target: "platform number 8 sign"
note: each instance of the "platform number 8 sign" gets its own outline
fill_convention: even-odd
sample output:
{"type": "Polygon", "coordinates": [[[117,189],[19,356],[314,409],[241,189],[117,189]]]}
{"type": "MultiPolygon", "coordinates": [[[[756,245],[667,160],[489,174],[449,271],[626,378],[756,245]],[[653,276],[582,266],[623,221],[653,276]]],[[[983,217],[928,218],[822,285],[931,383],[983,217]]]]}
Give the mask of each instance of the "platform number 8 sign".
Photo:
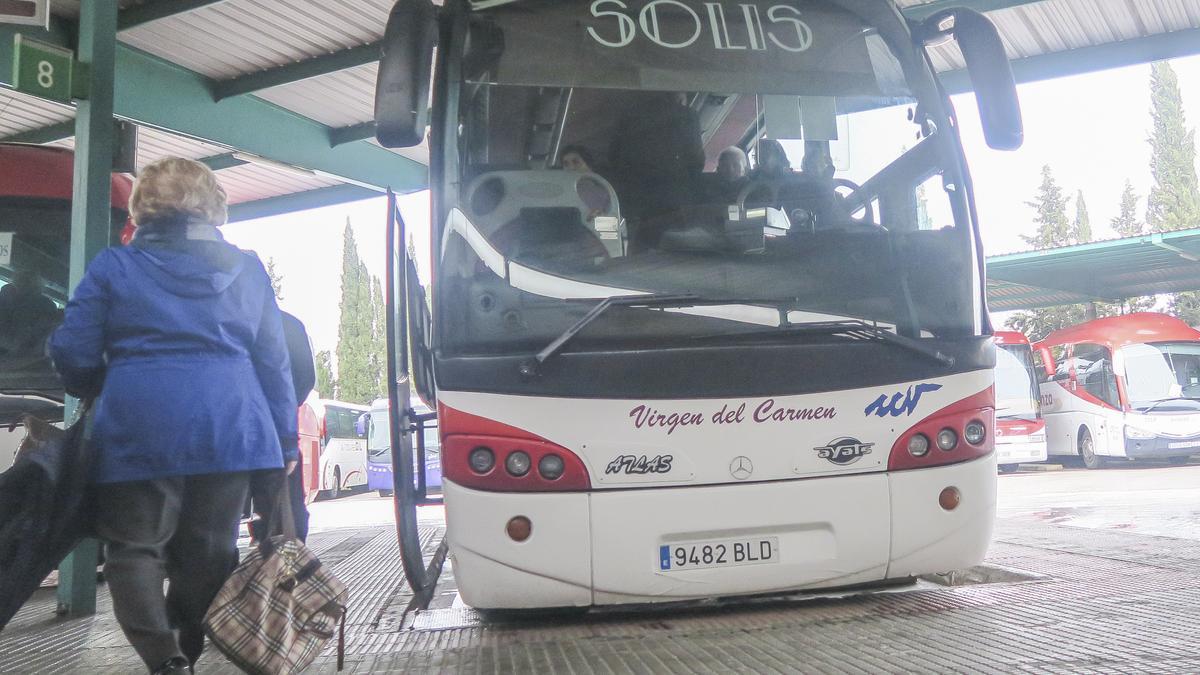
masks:
{"type": "Polygon", "coordinates": [[[16,39],[16,61],[14,69],[16,76],[15,88],[20,91],[44,98],[66,103],[70,103],[72,96],[72,70],[74,62],[74,54],[69,50],[27,38],[19,33],[16,39]]]}

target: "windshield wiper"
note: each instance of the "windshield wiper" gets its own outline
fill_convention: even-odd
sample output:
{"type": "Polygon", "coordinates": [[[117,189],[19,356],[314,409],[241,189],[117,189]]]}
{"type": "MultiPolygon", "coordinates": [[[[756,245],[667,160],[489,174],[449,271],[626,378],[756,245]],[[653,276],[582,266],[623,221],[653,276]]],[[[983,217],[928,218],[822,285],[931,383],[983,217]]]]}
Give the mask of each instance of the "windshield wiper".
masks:
{"type": "MultiPolygon", "coordinates": [[[[704,300],[694,294],[646,294],[642,295],[612,296],[603,299],[576,322],[535,355],[532,360],[523,362],[520,367],[522,375],[532,375],[536,373],[536,366],[545,362],[559,352],[574,337],[611,307],[615,306],[636,307],[690,307],[699,304],[711,304],[717,301],[704,300]]],[[[730,301],[719,301],[723,304],[730,301]]]]}
{"type": "Polygon", "coordinates": [[[921,355],[949,367],[954,365],[955,361],[954,357],[912,338],[905,337],[868,322],[854,319],[855,320],[823,321],[796,323],[789,323],[773,328],[753,331],[722,334],[722,336],[749,336],[783,334],[841,335],[860,340],[875,340],[895,345],[921,355]]]}

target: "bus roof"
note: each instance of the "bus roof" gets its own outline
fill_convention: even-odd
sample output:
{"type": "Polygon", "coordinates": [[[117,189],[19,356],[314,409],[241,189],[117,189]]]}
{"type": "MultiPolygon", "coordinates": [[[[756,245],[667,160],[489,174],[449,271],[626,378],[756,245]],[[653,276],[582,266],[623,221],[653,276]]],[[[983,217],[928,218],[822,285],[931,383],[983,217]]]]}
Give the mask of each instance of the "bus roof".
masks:
{"type": "Polygon", "coordinates": [[[1038,347],[1045,347],[1084,342],[1104,345],[1114,349],[1125,345],[1169,341],[1189,341],[1200,340],[1200,332],[1179,319],[1158,313],[1141,312],[1127,315],[1102,318],[1054,331],[1038,343],[1038,347]]]}
{"type": "Polygon", "coordinates": [[[322,410],[327,407],[333,406],[364,411],[365,412],[369,410],[369,405],[351,403],[329,399],[320,399],[310,402],[316,406],[319,406],[322,410]]]}
{"type": "Polygon", "coordinates": [[[1031,343],[1024,334],[1018,331],[994,331],[994,342],[999,345],[1027,345],[1031,343]]]}
{"type": "MultiPolygon", "coordinates": [[[[0,143],[0,197],[19,197],[70,200],[73,196],[73,181],[74,155],[71,149],[26,144],[0,143]]],[[[111,206],[126,210],[132,189],[132,179],[122,174],[113,174],[111,179],[112,189],[111,206]]]]}

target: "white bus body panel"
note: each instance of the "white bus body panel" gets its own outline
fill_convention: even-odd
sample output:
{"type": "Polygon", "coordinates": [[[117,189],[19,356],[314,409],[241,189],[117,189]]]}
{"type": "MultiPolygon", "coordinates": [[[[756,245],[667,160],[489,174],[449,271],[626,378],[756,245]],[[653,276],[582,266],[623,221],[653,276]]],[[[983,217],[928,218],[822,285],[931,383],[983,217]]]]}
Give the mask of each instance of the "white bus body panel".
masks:
{"type": "Polygon", "coordinates": [[[341,478],[341,489],[348,489],[367,484],[367,456],[366,439],[348,438],[331,438],[321,453],[321,462],[322,490],[330,490],[333,486],[336,467],[341,478]]]}
{"type": "Polygon", "coordinates": [[[591,546],[588,493],[504,493],[473,490],[443,479],[446,516],[446,538],[459,592],[468,605],[479,608],[522,608],[591,605],[591,546]],[[508,537],[506,529],[507,520],[519,515],[529,518],[532,524],[531,537],[519,544],[508,537]]]}
{"type": "Polygon", "coordinates": [[[1079,441],[1082,429],[1087,429],[1093,439],[1095,455],[1124,457],[1123,417],[1124,413],[1086,400],[1068,389],[1063,382],[1049,381],[1039,385],[1042,396],[1042,414],[1046,422],[1047,452],[1049,456],[1079,456],[1079,441]]]}
{"type": "Polygon", "coordinates": [[[899,578],[932,572],[942,572],[968,568],[982,562],[992,537],[996,508],[996,459],[994,454],[971,461],[935,468],[893,472],[888,474],[891,493],[891,548],[888,578],[899,578]],[[962,500],[954,511],[945,511],[939,504],[939,494],[947,487],[957,487],[962,500]]]}
{"type": "Polygon", "coordinates": [[[483,609],[647,603],[844,586],[974,566],[982,561],[991,538],[995,509],[995,457],[989,456],[968,462],[936,468],[843,477],[831,477],[764,483],[586,493],[497,493],[468,489],[446,480],[447,538],[459,591],[466,605],[483,609]],[[778,537],[780,563],[666,572],[658,570],[658,547],[665,543],[759,536],[778,537]],[[504,533],[507,521],[518,514],[531,519],[533,535],[525,542],[514,542],[504,533]],[[949,513],[938,505],[939,493],[947,486],[957,487],[963,496],[960,507],[949,513]]]}
{"type": "Polygon", "coordinates": [[[736,482],[730,475],[731,460],[742,455],[754,465],[748,481],[758,481],[869,473],[885,470],[893,444],[909,428],[931,414],[990,388],[995,380],[990,368],[943,377],[858,389],[788,396],[682,400],[585,399],[539,397],[467,392],[439,391],[439,402],[451,408],[509,425],[549,440],[577,454],[588,467],[593,491],[654,485],[662,487],[736,482]],[[871,446],[870,452],[842,466],[822,457],[818,449],[841,437],[852,437],[871,446]],[[636,473],[609,470],[614,460],[623,456],[653,457],[670,455],[672,459],[669,470],[659,473],[636,473]],[[871,403],[881,396],[901,407],[911,393],[912,408],[895,415],[866,412],[871,403]],[[672,426],[648,423],[635,412],[640,408],[655,414],[683,416],[696,423],[672,426]],[[775,412],[806,411],[803,419],[776,419],[775,412]],[[937,389],[915,393],[921,386],[937,389]]]}

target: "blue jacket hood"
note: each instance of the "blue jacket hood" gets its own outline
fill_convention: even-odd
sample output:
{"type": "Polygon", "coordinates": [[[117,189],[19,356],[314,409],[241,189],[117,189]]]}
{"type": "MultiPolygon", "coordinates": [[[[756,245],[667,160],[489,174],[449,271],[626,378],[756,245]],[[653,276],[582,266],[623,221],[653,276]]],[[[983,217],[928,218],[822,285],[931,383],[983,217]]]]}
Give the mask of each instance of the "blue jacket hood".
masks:
{"type": "Polygon", "coordinates": [[[227,290],[246,269],[246,257],[234,246],[222,241],[206,241],[186,240],[160,244],[138,244],[135,239],[133,246],[133,260],[160,288],[176,296],[194,298],[217,295],[227,290]]]}

